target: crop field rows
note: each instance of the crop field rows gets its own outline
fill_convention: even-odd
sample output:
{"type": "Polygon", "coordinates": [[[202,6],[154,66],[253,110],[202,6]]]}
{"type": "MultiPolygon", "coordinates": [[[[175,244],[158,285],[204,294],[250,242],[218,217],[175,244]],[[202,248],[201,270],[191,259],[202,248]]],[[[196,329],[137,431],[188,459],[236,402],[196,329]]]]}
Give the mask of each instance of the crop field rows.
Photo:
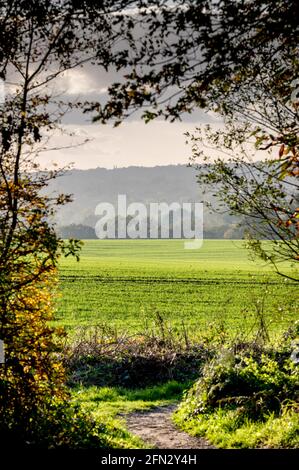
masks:
{"type": "Polygon", "coordinates": [[[283,278],[272,272],[270,267],[248,260],[248,254],[241,241],[230,241],[206,240],[200,250],[185,250],[183,240],[96,240],[85,242],[80,262],[68,259],[62,260],[60,270],[60,293],[55,324],[61,324],[73,330],[76,326],[106,324],[119,330],[138,331],[158,313],[175,328],[180,328],[182,324],[192,332],[205,330],[213,324],[222,324],[234,331],[246,328],[250,330],[256,319],[257,312],[263,312],[272,330],[278,331],[284,328],[298,317],[298,302],[296,303],[296,284],[283,278]]]}

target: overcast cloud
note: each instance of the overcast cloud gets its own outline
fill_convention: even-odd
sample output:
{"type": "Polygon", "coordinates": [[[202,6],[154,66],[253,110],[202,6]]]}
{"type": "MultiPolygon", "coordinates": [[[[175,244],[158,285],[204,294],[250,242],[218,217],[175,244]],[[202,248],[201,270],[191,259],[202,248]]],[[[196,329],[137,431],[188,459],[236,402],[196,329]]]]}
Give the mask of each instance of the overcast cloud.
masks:
{"type": "MultiPolygon", "coordinates": [[[[74,148],[63,149],[56,151],[47,151],[42,154],[40,160],[43,166],[48,166],[55,162],[62,166],[72,162],[75,168],[85,169],[99,167],[113,168],[114,166],[123,167],[132,165],[143,166],[149,166],[173,164],[187,164],[192,151],[185,143],[184,132],[191,132],[202,123],[217,123],[218,119],[214,115],[205,113],[201,110],[197,110],[190,115],[185,115],[182,122],[171,123],[163,121],[156,121],[146,124],[140,119],[140,112],[135,113],[119,127],[114,128],[112,124],[104,125],[97,123],[92,123],[92,115],[74,111],[66,115],[63,122],[67,132],[75,133],[75,137],[71,137],[58,133],[54,134],[48,145],[55,147],[63,147],[74,143],[74,148]],[[91,139],[88,143],[75,147],[87,138],[91,139]]],[[[105,100],[109,84],[121,78],[114,72],[99,74],[99,69],[90,66],[71,70],[65,73],[55,84],[55,94],[59,92],[65,100],[105,100]]]]}

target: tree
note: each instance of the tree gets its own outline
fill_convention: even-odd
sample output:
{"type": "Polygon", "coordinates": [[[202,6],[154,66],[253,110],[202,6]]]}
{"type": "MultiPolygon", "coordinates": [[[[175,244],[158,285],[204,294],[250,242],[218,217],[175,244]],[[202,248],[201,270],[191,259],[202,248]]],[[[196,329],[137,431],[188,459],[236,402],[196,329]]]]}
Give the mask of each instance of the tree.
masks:
{"type": "Polygon", "coordinates": [[[298,29],[296,25],[297,1],[284,2],[280,0],[259,2],[248,0],[238,2],[226,0],[216,2],[199,0],[192,2],[178,2],[172,6],[165,2],[159,2],[159,9],[145,12],[147,28],[125,64],[132,69],[123,82],[112,85],[109,89],[109,99],[105,105],[98,104],[87,109],[96,112],[94,119],[104,122],[111,118],[116,125],[138,108],[142,108],[145,121],[160,117],[172,120],[179,119],[183,113],[188,113],[198,106],[221,116],[225,129],[215,131],[212,127],[207,127],[204,135],[190,136],[193,146],[193,157],[202,157],[205,164],[200,169],[199,181],[212,186],[218,196],[233,214],[244,216],[250,239],[250,247],[265,260],[272,261],[279,272],[278,262],[285,260],[299,262],[298,223],[298,100],[295,95],[298,82],[298,29]],[[217,157],[213,165],[206,166],[209,154],[203,151],[205,143],[227,153],[226,160],[217,157]],[[270,156],[263,162],[257,163],[252,151],[253,146],[255,151],[268,150],[270,156]],[[261,244],[260,238],[274,240],[272,244],[261,244]]]}
{"type": "Polygon", "coordinates": [[[250,64],[246,64],[245,72],[233,80],[228,91],[223,90],[221,84],[214,95],[216,99],[222,93],[223,98],[217,109],[223,119],[224,127],[220,130],[207,126],[203,129],[198,129],[196,135],[191,136],[193,157],[198,158],[204,163],[199,169],[199,182],[216,188],[216,194],[232,214],[242,215],[248,241],[247,246],[263,260],[272,262],[279,274],[290,277],[281,262],[286,261],[296,264],[299,260],[299,179],[298,100],[295,76],[298,69],[298,57],[286,54],[283,42],[280,49],[276,52],[277,45],[268,44],[257,51],[250,64]],[[265,48],[272,57],[265,66],[263,56],[265,48]],[[216,154],[207,150],[207,146],[217,150],[216,154]],[[273,243],[265,243],[261,240],[271,240],[273,243]]]}
{"type": "Polygon", "coordinates": [[[298,66],[296,55],[298,40],[297,20],[298,6],[295,0],[284,2],[280,0],[257,2],[253,0],[220,0],[216,2],[212,0],[178,0],[173,4],[166,0],[147,1],[143,2],[124,33],[122,44],[117,51],[111,49],[109,57],[110,66],[126,67],[126,73],[123,80],[110,86],[108,90],[109,98],[106,104],[96,103],[88,111],[95,111],[94,119],[103,122],[113,119],[116,125],[137,109],[143,108],[143,117],[146,121],[161,116],[170,120],[179,119],[182,114],[192,112],[196,106],[214,110],[220,100],[230,92],[232,86],[240,88],[244,79],[253,80],[257,61],[260,69],[266,70],[273,60],[281,59],[281,65],[277,79],[277,87],[284,96],[289,95],[291,81],[297,78],[298,66]],[[123,57],[123,61],[120,65],[119,57],[123,57]]]}
{"type": "Polygon", "coordinates": [[[61,238],[66,239],[74,238],[75,239],[83,239],[81,240],[90,239],[94,239],[96,238],[95,229],[87,225],[81,224],[71,224],[66,226],[62,226],[58,228],[58,233],[61,238]]]}
{"type": "Polygon", "coordinates": [[[254,83],[243,80],[241,88],[236,91],[231,90],[229,96],[224,97],[221,107],[221,112],[225,125],[221,130],[206,126],[190,137],[194,161],[200,159],[203,164],[198,167],[198,179],[201,184],[214,187],[218,198],[222,203],[222,211],[226,208],[233,214],[241,215],[248,239],[248,245],[252,251],[264,260],[272,262],[279,274],[288,275],[281,262],[286,261],[296,263],[299,259],[299,193],[298,112],[297,114],[298,102],[295,96],[281,97],[271,83],[273,75],[277,78],[279,64],[272,62],[266,71],[256,69],[254,83]],[[267,151],[266,157],[260,156],[262,150],[267,151]],[[271,240],[273,243],[264,243],[263,240],[271,240]],[[218,150],[213,152],[209,148],[218,150]]]}
{"type": "Polygon", "coordinates": [[[1,422],[0,431],[17,429],[23,440],[27,438],[35,424],[36,413],[47,414],[55,400],[65,400],[67,394],[64,385],[64,373],[59,356],[59,337],[63,334],[59,329],[48,326],[56,306],[53,301],[58,261],[61,254],[78,256],[80,242],[72,239],[66,244],[58,238],[49,219],[58,206],[71,200],[69,195],[46,196],[44,190],[50,180],[58,176],[62,170],[48,171],[40,169],[38,155],[47,145],[47,134],[61,127],[61,118],[70,109],[83,107],[81,102],[67,102],[53,93],[53,82],[64,72],[87,63],[100,67],[107,67],[107,52],[120,37],[127,17],[120,13],[130,1],[113,2],[109,0],[98,2],[55,1],[49,0],[12,1],[0,0],[0,77],[6,81],[7,91],[5,101],[0,107],[0,123],[1,135],[0,158],[0,337],[5,343],[5,365],[0,367],[0,408],[1,422]]]}

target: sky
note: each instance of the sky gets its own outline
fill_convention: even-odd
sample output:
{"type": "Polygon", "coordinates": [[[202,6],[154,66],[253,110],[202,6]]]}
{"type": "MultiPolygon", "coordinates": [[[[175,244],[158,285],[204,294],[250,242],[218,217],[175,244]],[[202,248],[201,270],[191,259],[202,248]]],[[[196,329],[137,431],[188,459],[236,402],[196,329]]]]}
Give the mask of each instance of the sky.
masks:
{"type": "Polygon", "coordinates": [[[79,124],[73,125],[69,124],[65,126],[66,131],[74,133],[74,137],[55,135],[51,140],[52,146],[67,146],[74,145],[74,147],[45,152],[40,155],[40,161],[43,166],[50,166],[54,163],[58,163],[63,166],[72,163],[75,168],[86,169],[100,167],[108,168],[134,166],[150,166],[174,164],[187,164],[191,153],[191,147],[185,143],[186,139],[184,132],[193,132],[195,124],[185,122],[177,123],[170,123],[158,121],[146,124],[140,121],[132,122],[125,122],[120,126],[114,129],[112,125],[90,124],[79,124]],[[84,143],[86,139],[90,140],[84,143]]]}
{"type": "MultiPolygon", "coordinates": [[[[150,166],[174,164],[187,164],[191,155],[191,147],[186,142],[185,132],[193,132],[198,125],[205,123],[218,123],[217,117],[197,109],[192,115],[185,116],[182,122],[171,123],[163,121],[155,121],[145,124],[140,118],[140,113],[132,116],[116,128],[111,124],[92,123],[92,117],[89,113],[83,115],[77,111],[71,113],[64,118],[64,134],[56,132],[51,137],[48,144],[48,148],[63,147],[57,150],[48,150],[40,155],[40,162],[43,167],[50,167],[56,163],[62,166],[70,164],[75,168],[84,169],[100,167],[108,168],[134,166],[150,166]]],[[[107,86],[118,78],[113,72],[104,75],[89,66],[84,69],[76,69],[66,72],[55,85],[54,93],[60,94],[67,99],[104,99],[107,94],[107,86]]]]}

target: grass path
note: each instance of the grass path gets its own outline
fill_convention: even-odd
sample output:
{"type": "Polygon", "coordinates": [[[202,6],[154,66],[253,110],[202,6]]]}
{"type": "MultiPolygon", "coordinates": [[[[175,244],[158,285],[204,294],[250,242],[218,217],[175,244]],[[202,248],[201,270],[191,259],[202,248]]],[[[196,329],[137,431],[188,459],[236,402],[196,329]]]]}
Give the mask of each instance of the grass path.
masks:
{"type": "Polygon", "coordinates": [[[158,407],[150,411],[141,411],[130,414],[126,418],[126,422],[128,431],[142,439],[145,443],[152,447],[162,449],[192,449],[213,448],[205,439],[194,437],[176,428],[172,421],[171,416],[176,408],[176,405],[170,405],[168,406],[158,407]]]}

